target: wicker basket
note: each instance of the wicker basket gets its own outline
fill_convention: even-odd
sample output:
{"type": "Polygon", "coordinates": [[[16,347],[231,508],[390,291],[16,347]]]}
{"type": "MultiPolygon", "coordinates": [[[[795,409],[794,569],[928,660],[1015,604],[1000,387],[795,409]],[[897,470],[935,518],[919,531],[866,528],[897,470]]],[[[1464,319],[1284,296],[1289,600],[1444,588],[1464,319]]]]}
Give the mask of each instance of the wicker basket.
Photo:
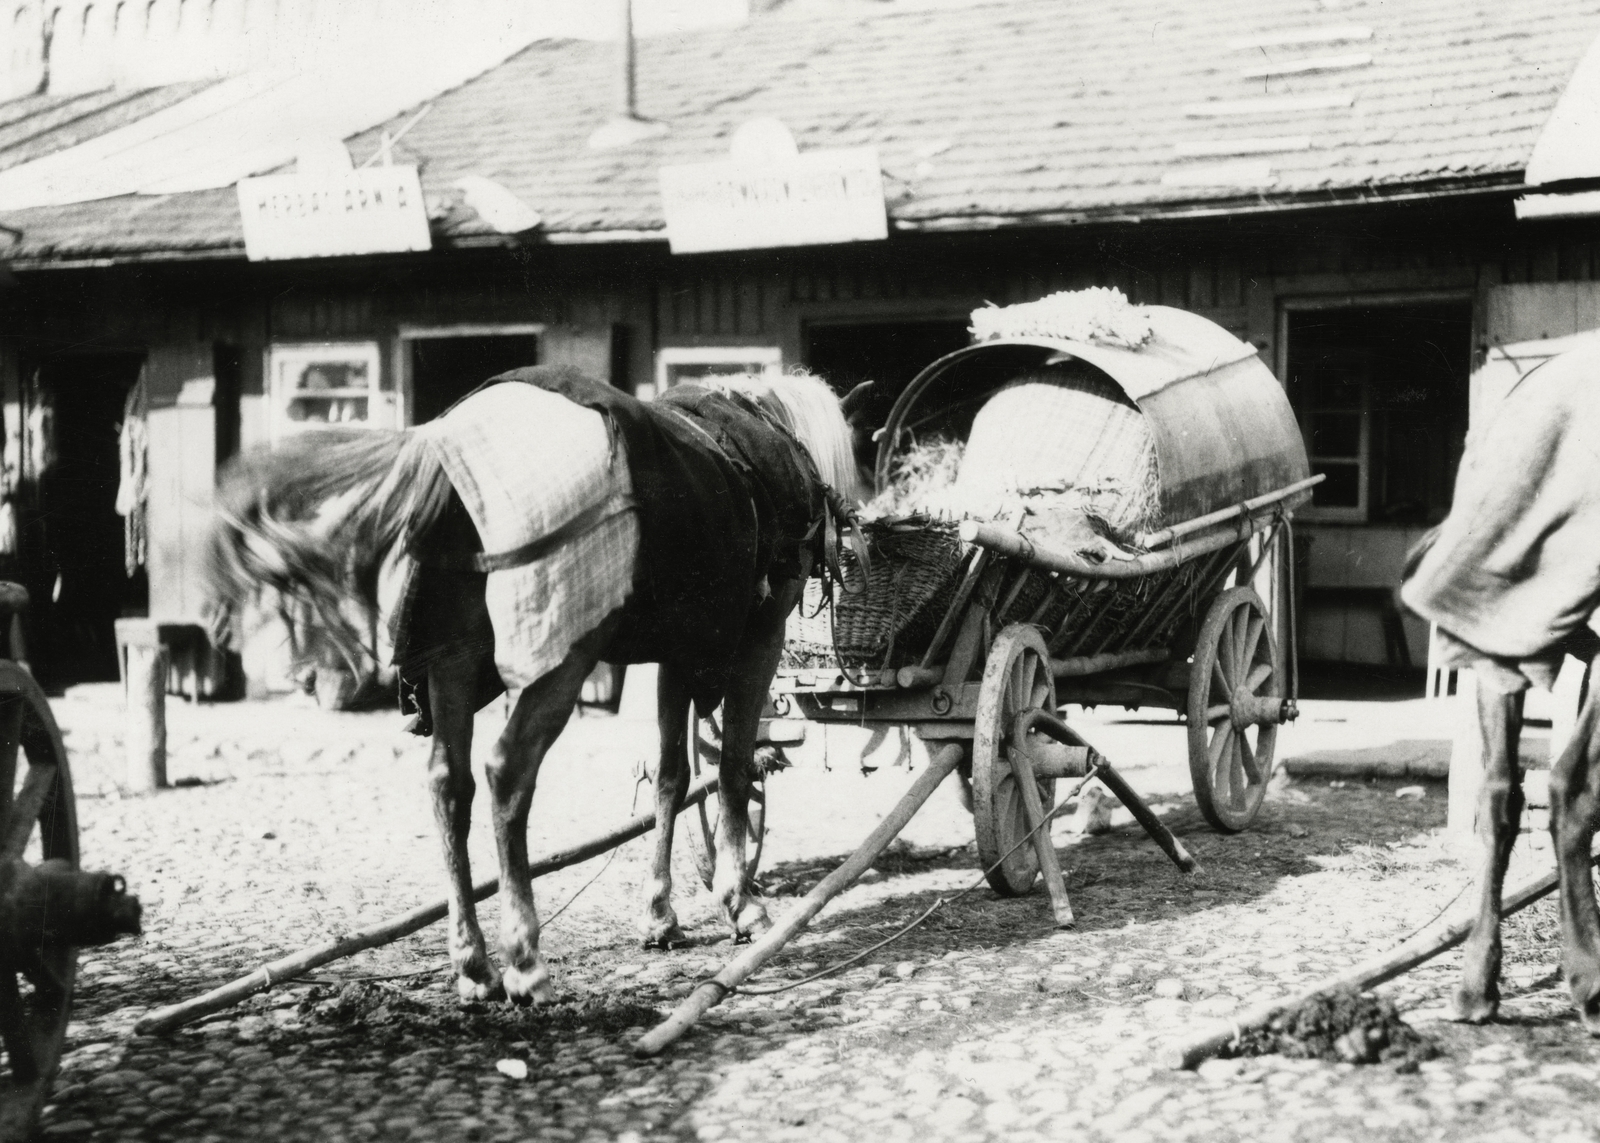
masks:
{"type": "Polygon", "coordinates": [[[840,561],[846,587],[835,598],[832,637],[845,666],[891,667],[920,655],[931,640],[954,595],[964,563],[964,549],[954,523],[921,517],[872,521],[862,526],[871,559],[870,574],[865,574],[852,552],[845,550],[840,561]]]}

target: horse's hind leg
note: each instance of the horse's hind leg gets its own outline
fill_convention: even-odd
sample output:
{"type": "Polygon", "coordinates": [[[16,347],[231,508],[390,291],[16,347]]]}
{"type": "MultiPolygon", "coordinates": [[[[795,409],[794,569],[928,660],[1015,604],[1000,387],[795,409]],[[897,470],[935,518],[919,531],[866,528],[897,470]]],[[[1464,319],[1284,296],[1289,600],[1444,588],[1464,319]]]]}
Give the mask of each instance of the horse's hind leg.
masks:
{"type": "Polygon", "coordinates": [[[1600,654],[1591,661],[1588,678],[1589,685],[1570,741],[1552,769],[1550,786],[1552,838],[1559,870],[1564,969],[1574,1004],[1584,1025],[1592,1035],[1600,1036],[1600,909],[1596,902],[1590,859],[1593,835],[1600,824],[1600,708],[1594,685],[1600,682],[1600,654]]]}
{"type": "Polygon", "coordinates": [[[1517,834],[1524,801],[1518,755],[1524,693],[1504,694],[1492,689],[1479,679],[1476,709],[1486,771],[1476,813],[1475,830],[1481,845],[1480,907],[1465,946],[1462,983],[1453,1000],[1457,1019],[1477,1023],[1493,1019],[1498,1010],[1502,952],[1500,921],[1504,875],[1517,834]]]}
{"type": "Polygon", "coordinates": [[[661,664],[658,678],[658,723],[660,734],[660,757],[655,777],[656,813],[655,844],[651,875],[646,887],[645,909],[641,924],[642,940],[647,948],[667,948],[685,939],[671,902],[672,887],[671,860],[676,818],[682,807],[689,780],[687,747],[689,695],[678,673],[666,664],[661,664]]]}
{"type": "Polygon", "coordinates": [[[508,998],[517,1003],[544,1003],[554,998],[548,966],[538,948],[540,927],[533,899],[528,858],[527,821],[538,774],[544,756],[564,728],[586,681],[617,624],[613,616],[578,642],[556,668],[523,689],[485,770],[493,798],[493,818],[501,872],[501,913],[500,944],[503,982],[508,998]]]}
{"type": "Polygon", "coordinates": [[[442,841],[449,883],[450,957],[457,976],[458,994],[463,1002],[482,1001],[500,996],[501,980],[489,960],[472,897],[472,880],[467,844],[475,785],[471,770],[473,715],[471,697],[472,671],[464,669],[451,670],[434,666],[429,669],[429,701],[434,730],[428,777],[437,826],[442,841]]]}

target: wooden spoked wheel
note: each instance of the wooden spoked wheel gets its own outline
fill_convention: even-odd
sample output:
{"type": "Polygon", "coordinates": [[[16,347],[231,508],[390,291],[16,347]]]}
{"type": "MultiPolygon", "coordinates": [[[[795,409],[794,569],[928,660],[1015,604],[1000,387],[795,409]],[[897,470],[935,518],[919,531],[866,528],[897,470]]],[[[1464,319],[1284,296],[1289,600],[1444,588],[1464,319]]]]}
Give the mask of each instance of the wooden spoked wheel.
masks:
{"type": "Polygon", "coordinates": [[[1200,631],[1192,663],[1187,708],[1190,765],[1195,797],[1203,816],[1218,830],[1235,833],[1248,827],[1258,813],[1271,774],[1277,724],[1264,718],[1262,710],[1282,701],[1283,692],[1268,615],[1260,598],[1251,588],[1239,587],[1223,592],[1211,605],[1200,631]]]}
{"type": "MultiPolygon", "coordinates": [[[[11,878],[17,861],[35,865],[57,859],[78,868],[79,854],[75,804],[65,750],[46,697],[30,674],[13,661],[0,660],[0,852],[0,891],[11,878]]],[[[4,1052],[0,1068],[0,1141],[22,1140],[28,1136],[59,1064],[69,1016],[77,959],[75,948],[29,941],[0,933],[0,1045],[4,1052]]]]}
{"type": "MultiPolygon", "coordinates": [[[[714,885],[716,840],[720,819],[722,800],[720,791],[713,793],[694,808],[695,821],[688,830],[691,850],[697,870],[708,891],[714,885]]],[[[720,766],[722,741],[721,728],[721,707],[702,719],[691,702],[689,713],[687,746],[692,780],[720,766]]],[[[757,767],[748,812],[745,882],[747,890],[751,890],[759,868],[765,833],[766,792],[764,774],[757,767]]]]}
{"type": "MultiPolygon", "coordinates": [[[[972,788],[974,823],[979,859],[991,886],[1002,896],[1020,896],[1031,890],[1039,874],[1039,862],[1033,844],[1018,845],[1028,834],[1029,824],[1022,796],[1008,759],[1013,729],[1018,714],[1036,707],[1056,713],[1056,693],[1048,650],[1036,629],[1016,623],[1005,628],[990,649],[978,697],[972,756],[972,788]]],[[[1042,806],[1047,814],[1055,803],[1054,779],[1036,780],[1042,806]]]]}

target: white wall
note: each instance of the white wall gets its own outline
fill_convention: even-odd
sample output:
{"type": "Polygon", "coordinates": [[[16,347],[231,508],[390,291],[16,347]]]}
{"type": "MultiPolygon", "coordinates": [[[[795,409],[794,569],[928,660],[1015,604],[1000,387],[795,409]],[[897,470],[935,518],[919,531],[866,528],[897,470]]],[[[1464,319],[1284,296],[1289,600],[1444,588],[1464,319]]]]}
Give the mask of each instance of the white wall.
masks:
{"type": "MultiPolygon", "coordinates": [[[[0,100],[31,94],[46,84],[50,93],[71,94],[117,86],[131,89],[232,74],[257,66],[293,66],[318,56],[366,48],[398,36],[414,43],[446,30],[457,35],[466,27],[487,38],[525,40],[553,36],[603,39],[614,35],[619,24],[618,0],[17,0],[0,15],[0,100]]],[[[748,0],[633,0],[636,33],[642,35],[743,20],[748,13],[748,0]]]]}

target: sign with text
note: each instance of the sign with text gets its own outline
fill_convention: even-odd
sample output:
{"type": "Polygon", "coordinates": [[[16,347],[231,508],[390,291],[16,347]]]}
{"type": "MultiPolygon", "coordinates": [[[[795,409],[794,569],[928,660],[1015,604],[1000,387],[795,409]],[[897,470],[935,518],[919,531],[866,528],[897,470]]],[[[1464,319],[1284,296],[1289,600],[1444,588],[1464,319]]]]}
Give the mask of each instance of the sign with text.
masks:
{"type": "Polygon", "coordinates": [[[238,184],[238,196],[248,259],[252,261],[423,251],[432,247],[426,210],[416,167],[396,165],[319,175],[277,175],[242,179],[238,184]]]}
{"type": "Polygon", "coordinates": [[[814,151],[776,162],[759,164],[731,161],[665,166],[659,170],[670,247],[674,254],[880,240],[887,238],[887,221],[881,172],[875,147],[814,151]]]}

